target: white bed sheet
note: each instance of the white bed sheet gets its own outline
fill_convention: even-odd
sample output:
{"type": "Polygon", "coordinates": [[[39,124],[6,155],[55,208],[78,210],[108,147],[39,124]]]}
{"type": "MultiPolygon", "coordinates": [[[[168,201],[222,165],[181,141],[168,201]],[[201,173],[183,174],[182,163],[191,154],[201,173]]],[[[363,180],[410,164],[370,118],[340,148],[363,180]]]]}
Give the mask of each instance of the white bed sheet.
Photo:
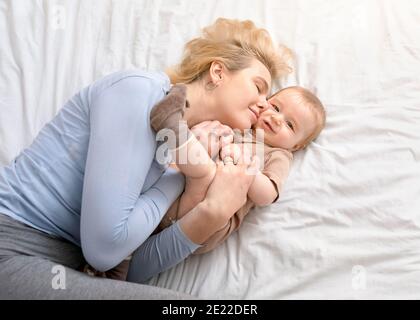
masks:
{"type": "Polygon", "coordinates": [[[183,44],[218,17],[250,19],[267,28],[276,40],[295,50],[294,72],[279,85],[302,85],[316,92],[325,105],[328,113],[327,125],[321,136],[307,150],[296,153],[295,162],[279,202],[268,207],[255,209],[247,216],[241,229],[224,244],[207,255],[191,257],[170,270],[152,279],[149,283],[194,294],[204,298],[257,299],[361,299],[420,298],[420,3],[413,0],[248,1],[233,0],[87,1],[52,1],[0,0],[0,165],[7,164],[23,148],[28,145],[46,122],[50,120],[73,93],[101,76],[114,71],[136,67],[160,70],[178,61],[183,44]]]}

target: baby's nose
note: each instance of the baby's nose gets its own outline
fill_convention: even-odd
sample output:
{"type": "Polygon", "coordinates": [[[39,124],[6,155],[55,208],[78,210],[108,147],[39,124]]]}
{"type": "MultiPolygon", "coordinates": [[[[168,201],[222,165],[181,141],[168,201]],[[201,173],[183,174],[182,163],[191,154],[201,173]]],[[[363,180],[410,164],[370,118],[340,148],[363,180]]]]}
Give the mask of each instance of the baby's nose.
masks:
{"type": "Polygon", "coordinates": [[[282,124],[282,120],[283,116],[279,114],[274,114],[276,115],[271,115],[271,119],[276,125],[280,126],[282,124]]]}

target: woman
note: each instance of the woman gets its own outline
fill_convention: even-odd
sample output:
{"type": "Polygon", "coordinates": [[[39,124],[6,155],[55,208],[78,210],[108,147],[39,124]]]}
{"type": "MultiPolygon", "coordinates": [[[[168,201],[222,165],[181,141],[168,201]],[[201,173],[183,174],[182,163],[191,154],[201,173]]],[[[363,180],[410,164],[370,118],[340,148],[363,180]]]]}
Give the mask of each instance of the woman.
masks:
{"type": "Polygon", "coordinates": [[[202,36],[187,43],[184,58],[177,68],[169,72],[170,78],[164,73],[154,73],[137,70],[117,72],[95,82],[77,93],[41,131],[30,147],[22,151],[14,161],[0,171],[0,298],[141,298],[174,299],[191,297],[169,290],[136,284],[89,277],[74,270],[86,261],[100,272],[112,268],[137,249],[130,270],[130,277],[135,281],[141,281],[179,262],[200,246],[206,238],[220,228],[245,201],[248,188],[254,177],[245,174],[246,164],[221,166],[207,191],[206,198],[175,224],[156,235],[149,237],[173,201],[179,196],[183,188],[183,176],[175,170],[161,166],[155,161],[156,141],[155,132],[151,129],[149,116],[154,105],[162,99],[172,83],[183,82],[187,84],[187,95],[190,106],[184,116],[189,128],[205,120],[218,120],[213,125],[222,135],[224,125],[240,129],[248,129],[256,122],[259,111],[265,107],[272,80],[286,68],[267,33],[249,21],[243,22],[219,19],[215,24],[205,29],[202,36]]]}

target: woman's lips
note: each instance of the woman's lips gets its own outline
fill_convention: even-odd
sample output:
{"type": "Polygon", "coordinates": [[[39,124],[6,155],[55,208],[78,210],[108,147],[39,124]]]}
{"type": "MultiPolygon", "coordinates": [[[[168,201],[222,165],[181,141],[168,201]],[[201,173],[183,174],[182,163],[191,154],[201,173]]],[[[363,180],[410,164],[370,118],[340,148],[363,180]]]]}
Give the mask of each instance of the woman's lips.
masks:
{"type": "Polygon", "coordinates": [[[255,124],[258,120],[258,115],[254,112],[256,111],[253,111],[250,107],[249,109],[251,112],[253,119],[252,124],[255,124]]]}

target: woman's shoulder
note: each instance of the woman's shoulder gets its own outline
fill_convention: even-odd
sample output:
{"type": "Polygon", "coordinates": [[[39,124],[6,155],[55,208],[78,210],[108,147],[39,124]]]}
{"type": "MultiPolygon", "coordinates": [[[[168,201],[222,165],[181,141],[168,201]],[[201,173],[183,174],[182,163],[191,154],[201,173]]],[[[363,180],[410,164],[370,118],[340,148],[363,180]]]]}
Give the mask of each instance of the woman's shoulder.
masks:
{"type": "Polygon", "coordinates": [[[104,75],[98,79],[93,83],[92,88],[94,90],[93,94],[97,95],[109,88],[122,81],[124,81],[128,83],[132,83],[136,85],[141,84],[146,85],[150,88],[161,91],[169,91],[170,87],[170,81],[166,73],[157,71],[149,71],[142,69],[137,68],[131,69],[117,71],[109,74],[104,75]]]}
{"type": "Polygon", "coordinates": [[[117,71],[108,75],[104,76],[106,77],[110,77],[111,80],[115,81],[119,81],[119,80],[131,77],[148,79],[157,83],[164,85],[169,85],[170,82],[168,77],[165,72],[159,71],[149,71],[144,69],[136,68],[134,69],[129,69],[117,71]]]}

